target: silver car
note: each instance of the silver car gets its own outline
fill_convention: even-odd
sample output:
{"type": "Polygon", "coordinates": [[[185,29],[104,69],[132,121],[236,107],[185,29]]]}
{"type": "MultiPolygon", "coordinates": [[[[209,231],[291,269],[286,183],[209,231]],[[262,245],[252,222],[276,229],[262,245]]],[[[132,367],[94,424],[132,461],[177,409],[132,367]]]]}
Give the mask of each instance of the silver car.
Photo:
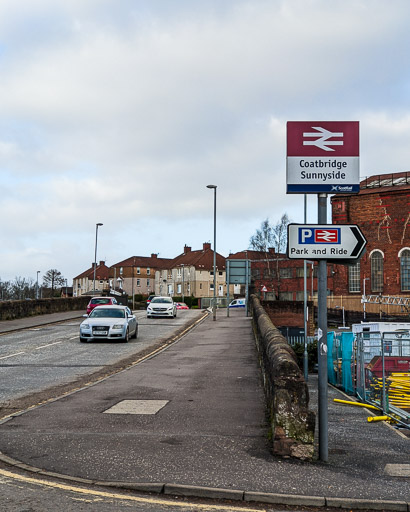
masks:
{"type": "Polygon", "coordinates": [[[176,305],[171,297],[157,296],[152,299],[147,308],[147,318],[154,317],[158,317],[162,316],[171,317],[175,318],[177,314],[177,309],[176,305]]]}
{"type": "Polygon", "coordinates": [[[138,333],[138,323],[135,316],[128,307],[119,305],[111,305],[109,306],[96,306],[92,311],[87,317],[80,325],[80,342],[84,342],[100,340],[108,340],[128,342],[130,338],[136,338],[138,333]]]}

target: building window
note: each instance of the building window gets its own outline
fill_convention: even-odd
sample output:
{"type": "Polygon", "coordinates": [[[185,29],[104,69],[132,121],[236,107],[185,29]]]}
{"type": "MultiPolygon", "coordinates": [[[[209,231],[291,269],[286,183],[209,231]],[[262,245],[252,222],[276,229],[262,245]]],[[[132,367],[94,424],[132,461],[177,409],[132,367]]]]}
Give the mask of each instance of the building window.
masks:
{"type": "Polygon", "coordinates": [[[149,280],[148,278],[146,283],[148,288],[150,285],[150,279],[149,280]]]}
{"type": "Polygon", "coordinates": [[[141,272],[141,271],[140,267],[137,267],[137,274],[138,276],[141,272]]]}
{"type": "Polygon", "coordinates": [[[401,252],[400,257],[400,273],[401,291],[410,291],[410,249],[406,249],[401,252]]]}
{"type": "Polygon", "coordinates": [[[383,255],[381,251],[375,251],[370,255],[371,269],[371,288],[372,292],[383,292],[383,255]]]}
{"type": "Polygon", "coordinates": [[[296,301],[304,301],[304,291],[297,291],[296,294],[296,301]]]}
{"type": "Polygon", "coordinates": [[[123,267],[122,268],[121,266],[119,271],[121,276],[123,273],[123,267]]]}
{"type": "Polygon", "coordinates": [[[177,293],[180,294],[181,294],[182,288],[181,284],[177,284],[177,293]]]}
{"type": "Polygon", "coordinates": [[[279,295],[279,300],[286,301],[292,301],[293,299],[293,292],[280,292],[279,295]]]}
{"type": "Polygon", "coordinates": [[[259,279],[260,277],[260,270],[258,269],[252,269],[251,272],[252,278],[255,279],[259,279]]]}
{"type": "Polygon", "coordinates": [[[360,262],[357,262],[356,264],[348,266],[348,280],[349,292],[351,293],[360,292],[360,262]]]}
{"type": "Polygon", "coordinates": [[[177,271],[177,277],[181,277],[181,268],[178,268],[177,271]]]}
{"type": "Polygon", "coordinates": [[[212,282],[210,285],[210,290],[213,291],[214,289],[214,285],[212,282]]]}
{"type": "Polygon", "coordinates": [[[218,272],[219,276],[223,276],[223,271],[220,271],[218,272]]]}
{"type": "Polygon", "coordinates": [[[140,279],[137,279],[137,287],[140,287],[140,279]]]}
{"type": "MultiPolygon", "coordinates": [[[[279,269],[280,278],[292,278],[293,276],[293,269],[291,268],[283,268],[279,269]]],[[[288,299],[282,299],[284,300],[288,300],[288,299]]]]}
{"type": "Polygon", "coordinates": [[[150,267],[147,267],[147,274],[149,277],[150,273],[150,267]]]}
{"type": "MultiPolygon", "coordinates": [[[[297,267],[296,270],[296,277],[303,278],[304,276],[304,268],[302,267],[297,267]]],[[[309,277],[310,273],[310,269],[307,265],[306,270],[306,277],[309,277]]]]}

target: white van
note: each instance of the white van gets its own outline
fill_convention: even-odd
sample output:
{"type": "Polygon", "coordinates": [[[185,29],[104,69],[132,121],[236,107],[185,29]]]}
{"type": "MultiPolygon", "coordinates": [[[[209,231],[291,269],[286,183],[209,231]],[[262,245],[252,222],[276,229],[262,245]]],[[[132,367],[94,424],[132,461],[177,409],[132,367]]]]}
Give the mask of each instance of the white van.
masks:
{"type": "Polygon", "coordinates": [[[229,303],[229,308],[245,308],[246,304],[246,299],[244,298],[238,298],[240,299],[235,299],[229,303]]]}

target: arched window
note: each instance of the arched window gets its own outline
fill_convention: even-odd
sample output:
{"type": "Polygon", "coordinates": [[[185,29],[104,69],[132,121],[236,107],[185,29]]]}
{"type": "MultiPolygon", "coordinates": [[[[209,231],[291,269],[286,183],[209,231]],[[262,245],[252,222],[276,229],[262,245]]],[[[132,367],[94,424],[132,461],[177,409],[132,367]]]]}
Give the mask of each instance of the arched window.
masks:
{"type": "Polygon", "coordinates": [[[410,249],[406,249],[400,252],[400,275],[401,291],[410,291],[410,249]]]}
{"type": "Polygon", "coordinates": [[[371,267],[371,288],[372,292],[383,292],[383,255],[381,251],[375,251],[370,255],[371,267]]]}

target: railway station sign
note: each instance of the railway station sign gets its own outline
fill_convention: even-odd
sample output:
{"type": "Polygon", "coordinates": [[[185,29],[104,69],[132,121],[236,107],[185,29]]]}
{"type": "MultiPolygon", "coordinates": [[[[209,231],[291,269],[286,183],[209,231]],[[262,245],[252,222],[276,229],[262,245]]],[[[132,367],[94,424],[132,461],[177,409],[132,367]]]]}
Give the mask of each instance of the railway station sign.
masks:
{"type": "Polygon", "coordinates": [[[287,126],[287,193],[329,193],[333,194],[344,193],[358,193],[360,189],[359,148],[359,121],[326,121],[298,122],[288,121],[287,126]]]}
{"type": "Polygon", "coordinates": [[[348,263],[359,259],[363,253],[367,242],[364,236],[357,225],[308,225],[288,224],[288,243],[287,254],[290,259],[308,259],[319,260],[324,259],[333,261],[338,260],[348,263]]]}

